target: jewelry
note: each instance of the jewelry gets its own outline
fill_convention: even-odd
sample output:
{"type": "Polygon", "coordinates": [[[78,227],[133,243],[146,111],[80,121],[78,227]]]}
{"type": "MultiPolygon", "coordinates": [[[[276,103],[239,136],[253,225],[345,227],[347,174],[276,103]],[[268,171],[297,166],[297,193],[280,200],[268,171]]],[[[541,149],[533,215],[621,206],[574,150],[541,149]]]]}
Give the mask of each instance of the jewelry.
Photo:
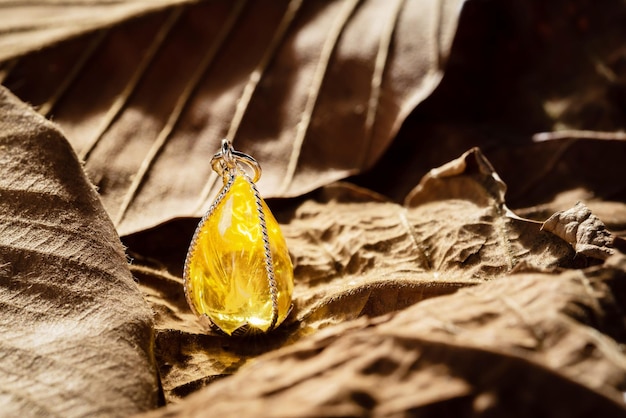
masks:
{"type": "Polygon", "coordinates": [[[185,295],[189,306],[207,328],[216,329],[228,335],[238,335],[255,332],[268,332],[282,323],[290,312],[293,287],[293,269],[286,244],[277,222],[259,193],[255,184],[261,176],[261,168],[255,159],[248,155],[234,150],[229,141],[223,139],[220,151],[213,156],[210,166],[223,178],[224,186],[207,212],[198,224],[187,253],[183,275],[185,295]],[[253,179],[248,175],[249,170],[253,175],[253,179]]]}

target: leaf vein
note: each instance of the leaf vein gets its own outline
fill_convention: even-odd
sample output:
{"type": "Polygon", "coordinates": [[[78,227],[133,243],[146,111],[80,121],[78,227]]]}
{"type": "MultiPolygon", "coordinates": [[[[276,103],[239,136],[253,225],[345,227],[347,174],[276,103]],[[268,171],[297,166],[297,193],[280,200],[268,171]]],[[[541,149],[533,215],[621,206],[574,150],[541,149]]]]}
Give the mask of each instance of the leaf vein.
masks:
{"type": "Polygon", "coordinates": [[[108,34],[108,30],[102,29],[96,33],[86,49],[84,51],[55,91],[52,95],[46,102],[42,104],[38,110],[43,116],[48,117],[55,106],[82,71],[85,66],[94,55],[108,34]]]}
{"type": "Polygon", "coordinates": [[[94,137],[80,153],[80,159],[86,161],[93,150],[102,138],[104,134],[111,126],[122,110],[123,110],[142,79],[157,53],[161,49],[171,30],[182,14],[184,7],[180,6],[175,8],[158,31],[155,38],[146,52],[143,56],[139,65],[120,94],[117,97],[107,112],[100,125],[96,128],[94,137]]]}
{"type": "Polygon", "coordinates": [[[210,47],[207,53],[192,76],[179,97],[172,112],[140,166],[121,204],[114,222],[118,227],[124,219],[131,204],[138,193],[149,170],[169,139],[178,121],[190,98],[194,92],[202,77],[213,62],[215,57],[232,31],[242,12],[246,3],[246,0],[238,0],[223,27],[210,47]]]}
{"type": "Polygon", "coordinates": [[[372,75],[370,96],[368,102],[367,112],[365,122],[364,146],[362,156],[360,162],[360,167],[364,167],[367,163],[372,143],[373,129],[380,101],[383,76],[388,60],[389,51],[400,13],[406,0],[398,0],[387,22],[379,40],[379,45],[375,61],[374,71],[372,75]]]}
{"type": "Polygon", "coordinates": [[[315,70],[314,75],[308,90],[307,98],[302,115],[297,127],[291,154],[283,181],[280,187],[280,194],[284,194],[289,188],[293,180],[306,134],[308,130],[314,109],[317,101],[324,77],[326,75],[332,54],[345,27],[360,1],[361,0],[346,0],[339,14],[335,20],[323,45],[319,60],[315,70]]]}

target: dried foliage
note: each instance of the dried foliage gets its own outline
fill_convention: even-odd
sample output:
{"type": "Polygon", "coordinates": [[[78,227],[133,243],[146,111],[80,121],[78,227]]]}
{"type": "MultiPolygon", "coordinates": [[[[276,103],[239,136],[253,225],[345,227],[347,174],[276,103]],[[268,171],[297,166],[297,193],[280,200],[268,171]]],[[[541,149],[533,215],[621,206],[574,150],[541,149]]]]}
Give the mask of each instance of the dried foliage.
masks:
{"type": "Polygon", "coordinates": [[[64,2],[47,0],[18,2],[7,0],[3,0],[0,4],[0,34],[0,61],[16,58],[63,40],[96,30],[104,29],[125,19],[151,12],[178,3],[189,3],[191,0],[152,0],[148,2],[141,0],[127,0],[123,2],[119,2],[100,0],[78,0],[70,2],[64,2]]]}
{"type": "Polygon", "coordinates": [[[118,237],[94,190],[87,180],[70,146],[55,127],[0,86],[0,206],[0,307],[0,388],[3,416],[127,416],[156,406],[158,389],[152,346],[151,314],[131,275],[118,237]]]}
{"type": "MultiPolygon", "coordinates": [[[[612,332],[615,324],[625,320],[616,296],[626,291],[626,259],[622,254],[603,267],[554,275],[538,274],[514,274],[498,280],[414,305],[395,315],[359,320],[329,328],[312,337],[260,359],[231,378],[214,383],[206,390],[189,397],[186,402],[146,415],[152,417],[196,417],[220,415],[257,416],[403,416],[510,416],[517,417],[552,416],[584,417],[589,416],[622,416],[624,412],[622,392],[626,387],[626,363],[618,343],[596,331],[612,332]]],[[[623,325],[615,336],[624,341],[623,325]]]]}
{"type": "Polygon", "coordinates": [[[626,7],[622,0],[609,0],[596,8],[584,0],[528,1],[396,0],[126,1],[0,1],[0,81],[22,100],[0,89],[0,371],[0,406],[7,415],[106,416],[447,416],[625,416],[626,383],[626,164],[626,49],[626,7]],[[235,338],[205,331],[191,313],[183,295],[181,268],[195,225],[220,185],[208,162],[223,136],[260,161],[264,173],[259,186],[268,203],[283,228],[295,269],[294,309],[285,322],[270,334],[235,338]],[[129,268],[117,235],[122,236],[132,262],[129,268]]]}
{"type": "MultiPolygon", "coordinates": [[[[7,77],[6,85],[58,122],[81,157],[121,235],[136,232],[179,216],[201,216],[221,186],[207,161],[224,136],[264,162],[264,176],[259,186],[266,197],[296,196],[370,166],[383,153],[409,112],[433,91],[443,75],[443,66],[451,45],[462,0],[392,1],[264,1],[204,2],[181,7],[178,0],[161,13],[130,21],[115,28],[65,43],[18,62],[7,77]],[[52,61],[56,67],[44,75],[41,70],[52,61]]],[[[126,17],[113,9],[110,16],[126,17]]],[[[156,6],[145,1],[148,10],[156,6]]]]}
{"type": "Polygon", "coordinates": [[[560,211],[556,213],[543,223],[542,228],[555,234],[570,243],[575,249],[577,253],[583,254],[602,259],[605,259],[616,252],[612,248],[612,244],[614,239],[603,223],[583,204],[578,202],[574,207],[566,211],[560,211]]]}
{"type": "Polygon", "coordinates": [[[156,311],[157,350],[165,360],[161,370],[162,382],[167,398],[175,399],[207,381],[235,371],[249,358],[282,345],[287,345],[322,328],[352,320],[364,315],[373,317],[398,310],[425,299],[453,292],[459,288],[501,278],[515,270],[541,271],[574,265],[574,252],[569,244],[551,233],[541,231],[541,224],[507,215],[501,196],[504,186],[479,150],[473,150],[447,165],[435,170],[420,185],[411,200],[423,199],[419,205],[404,207],[394,203],[382,201],[380,197],[347,185],[329,186],[291,211],[290,220],[282,225],[295,267],[294,311],[274,337],[251,349],[249,339],[233,340],[217,335],[205,335],[186,305],[180,280],[157,271],[137,269],[140,280],[156,311]],[[445,191],[459,199],[439,200],[445,191]]]}

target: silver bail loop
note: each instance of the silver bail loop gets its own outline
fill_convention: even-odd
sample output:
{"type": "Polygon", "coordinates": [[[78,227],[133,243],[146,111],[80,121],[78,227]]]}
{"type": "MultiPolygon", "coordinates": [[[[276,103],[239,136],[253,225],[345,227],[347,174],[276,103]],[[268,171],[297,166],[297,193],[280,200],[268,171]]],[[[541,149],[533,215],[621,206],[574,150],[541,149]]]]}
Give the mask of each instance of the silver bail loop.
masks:
{"type": "Polygon", "coordinates": [[[256,183],[260,178],[262,173],[261,167],[255,159],[249,155],[235,150],[227,139],[222,139],[220,151],[213,156],[211,160],[211,165],[214,171],[223,177],[230,171],[239,169],[245,172],[244,166],[248,167],[254,174],[251,180],[256,183]]]}

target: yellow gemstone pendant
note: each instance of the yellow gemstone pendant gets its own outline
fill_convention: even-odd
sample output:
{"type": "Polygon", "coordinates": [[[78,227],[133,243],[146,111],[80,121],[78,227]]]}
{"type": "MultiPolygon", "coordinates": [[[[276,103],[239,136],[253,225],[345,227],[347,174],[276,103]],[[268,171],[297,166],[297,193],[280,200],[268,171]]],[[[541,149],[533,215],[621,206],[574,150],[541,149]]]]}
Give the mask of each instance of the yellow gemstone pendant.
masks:
{"type": "Polygon", "coordinates": [[[224,140],[220,151],[213,157],[212,166],[223,177],[224,186],[213,204],[198,225],[188,251],[184,271],[184,287],[187,300],[192,310],[207,327],[215,328],[229,335],[236,335],[254,331],[267,332],[281,324],[289,314],[293,289],[293,269],[286,244],[277,222],[258,192],[255,183],[261,175],[260,168],[252,157],[234,150],[228,141],[224,140]],[[252,168],[255,174],[252,180],[244,169],[245,165],[252,168]]]}

